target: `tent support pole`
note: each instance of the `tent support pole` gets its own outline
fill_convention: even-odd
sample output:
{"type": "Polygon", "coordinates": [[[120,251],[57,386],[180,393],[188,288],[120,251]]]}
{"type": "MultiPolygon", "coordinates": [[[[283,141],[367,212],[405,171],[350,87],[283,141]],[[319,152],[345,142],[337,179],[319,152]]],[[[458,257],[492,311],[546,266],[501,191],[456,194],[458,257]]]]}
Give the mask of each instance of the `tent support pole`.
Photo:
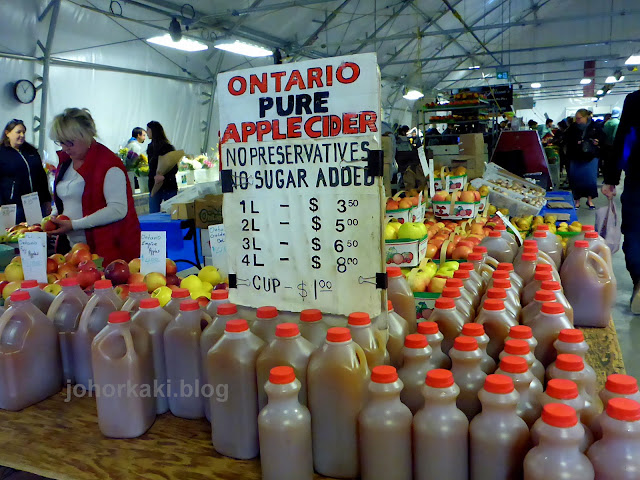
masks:
{"type": "Polygon", "coordinates": [[[47,114],[49,87],[49,73],[51,62],[51,52],[60,9],[61,0],[52,0],[51,5],[51,15],[47,37],[44,54],[43,65],[40,118],[39,140],[38,149],[41,155],[44,159],[44,150],[47,130],[46,126],[48,121],[47,114]]]}

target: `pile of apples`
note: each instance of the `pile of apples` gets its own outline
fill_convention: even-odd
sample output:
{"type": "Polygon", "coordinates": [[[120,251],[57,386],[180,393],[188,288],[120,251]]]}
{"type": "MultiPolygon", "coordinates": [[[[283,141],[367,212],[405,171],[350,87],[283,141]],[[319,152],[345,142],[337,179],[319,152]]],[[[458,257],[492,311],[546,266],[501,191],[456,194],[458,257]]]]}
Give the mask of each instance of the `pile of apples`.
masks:
{"type": "Polygon", "coordinates": [[[455,261],[448,261],[439,266],[429,259],[424,259],[419,266],[405,272],[406,277],[410,287],[414,293],[428,292],[435,293],[442,293],[447,279],[452,278],[454,273],[459,267],[459,262],[455,261]]]}
{"type": "Polygon", "coordinates": [[[405,209],[418,206],[420,201],[420,194],[417,190],[413,189],[407,191],[404,197],[401,198],[397,196],[387,198],[386,203],[386,211],[394,210],[405,209]]]}

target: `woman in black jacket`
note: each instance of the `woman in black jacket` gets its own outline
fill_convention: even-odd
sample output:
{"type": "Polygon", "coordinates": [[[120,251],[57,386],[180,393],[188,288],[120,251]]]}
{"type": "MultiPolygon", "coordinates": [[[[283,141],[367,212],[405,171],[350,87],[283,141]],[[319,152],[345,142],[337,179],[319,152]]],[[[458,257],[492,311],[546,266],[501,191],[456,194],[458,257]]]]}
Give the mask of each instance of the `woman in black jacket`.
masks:
{"type": "Polygon", "coordinates": [[[25,222],[25,216],[21,196],[34,192],[38,193],[43,216],[49,215],[51,208],[51,198],[46,175],[39,153],[34,147],[25,141],[26,128],[23,121],[18,119],[13,119],[5,126],[0,141],[0,205],[16,204],[16,223],[25,222]]]}
{"type": "Polygon", "coordinates": [[[158,157],[162,156],[176,149],[168,140],[161,124],[156,121],[152,121],[147,124],[147,135],[151,142],[147,148],[147,152],[149,167],[149,192],[152,192],[155,182],[163,181],[161,189],[154,195],[149,197],[149,213],[155,213],[159,212],[162,201],[169,199],[176,195],[178,191],[175,174],[179,171],[177,165],[164,175],[157,175],[158,161],[158,157]]]}

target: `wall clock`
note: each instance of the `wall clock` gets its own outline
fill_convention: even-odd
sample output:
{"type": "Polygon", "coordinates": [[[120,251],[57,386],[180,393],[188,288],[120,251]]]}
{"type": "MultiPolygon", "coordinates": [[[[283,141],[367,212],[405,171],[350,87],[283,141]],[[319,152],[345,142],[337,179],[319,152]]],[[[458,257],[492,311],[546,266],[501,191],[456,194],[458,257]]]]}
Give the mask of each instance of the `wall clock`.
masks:
{"type": "Polygon", "coordinates": [[[22,79],[17,81],[14,85],[14,95],[18,101],[24,104],[28,104],[34,101],[36,94],[36,88],[32,82],[26,79],[22,79]]]}

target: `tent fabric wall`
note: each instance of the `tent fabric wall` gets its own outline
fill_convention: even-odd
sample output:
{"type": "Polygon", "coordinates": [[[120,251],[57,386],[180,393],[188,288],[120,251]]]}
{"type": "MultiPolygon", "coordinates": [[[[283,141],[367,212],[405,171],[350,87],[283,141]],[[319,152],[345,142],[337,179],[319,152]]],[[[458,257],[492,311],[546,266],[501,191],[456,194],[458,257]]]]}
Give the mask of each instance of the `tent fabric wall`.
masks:
{"type": "Polygon", "coordinates": [[[37,135],[34,130],[34,121],[33,119],[36,114],[37,101],[27,105],[19,103],[14,96],[14,86],[15,82],[21,79],[27,79],[33,82],[36,72],[37,63],[28,61],[0,58],[0,111],[2,114],[0,118],[1,129],[12,119],[19,119],[23,120],[27,128],[27,141],[37,146],[37,135]]]}

